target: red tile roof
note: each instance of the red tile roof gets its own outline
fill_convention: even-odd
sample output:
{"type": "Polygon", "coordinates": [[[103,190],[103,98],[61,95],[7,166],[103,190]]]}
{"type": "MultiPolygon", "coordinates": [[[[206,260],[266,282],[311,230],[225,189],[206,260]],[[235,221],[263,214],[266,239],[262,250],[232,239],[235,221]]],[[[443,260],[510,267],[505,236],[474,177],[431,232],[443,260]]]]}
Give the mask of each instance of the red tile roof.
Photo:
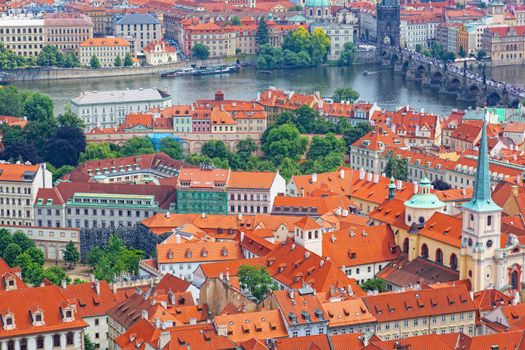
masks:
{"type": "Polygon", "coordinates": [[[107,311],[117,304],[117,299],[107,282],[105,280],[98,282],[90,282],[78,284],[70,284],[63,291],[64,296],[70,301],[74,301],[78,312],[81,317],[89,317],[105,315],[107,311]]]}

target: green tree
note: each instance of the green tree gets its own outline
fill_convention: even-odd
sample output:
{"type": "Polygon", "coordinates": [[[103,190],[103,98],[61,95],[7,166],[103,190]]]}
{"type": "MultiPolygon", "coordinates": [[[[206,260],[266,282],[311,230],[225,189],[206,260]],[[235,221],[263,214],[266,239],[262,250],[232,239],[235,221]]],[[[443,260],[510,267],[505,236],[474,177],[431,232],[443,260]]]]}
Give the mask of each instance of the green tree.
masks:
{"type": "Polygon", "coordinates": [[[98,58],[94,53],[91,57],[90,62],[90,66],[92,69],[96,69],[101,68],[101,64],[99,59],[98,58]]]}
{"type": "Polygon", "coordinates": [[[263,45],[269,44],[269,32],[267,24],[264,16],[262,16],[259,20],[259,21],[256,34],[256,43],[259,47],[263,45]]]}
{"type": "Polygon", "coordinates": [[[257,151],[257,146],[255,142],[250,138],[246,138],[248,139],[241,140],[236,146],[237,154],[239,155],[241,162],[246,162],[249,160],[253,153],[257,151]]]}
{"type": "Polygon", "coordinates": [[[237,26],[241,25],[240,18],[237,16],[233,16],[230,21],[232,26],[237,26]]]}
{"type": "Polygon", "coordinates": [[[115,67],[121,67],[122,65],[122,60],[120,56],[121,55],[117,55],[117,57],[115,59],[114,63],[115,67]]]}
{"type": "Polygon", "coordinates": [[[271,129],[267,135],[262,148],[267,158],[277,165],[280,165],[283,160],[287,157],[297,161],[304,154],[308,142],[306,137],[300,135],[299,131],[293,124],[283,124],[271,129]]]}
{"type": "Polygon", "coordinates": [[[69,264],[69,268],[71,269],[73,265],[76,265],[80,258],[80,254],[74,243],[71,241],[69,241],[65,248],[65,249],[62,250],[63,256],[63,258],[66,264],[69,264]]]}
{"type": "Polygon", "coordinates": [[[8,245],[12,243],[14,243],[12,236],[8,230],[4,229],[0,229],[0,256],[3,256],[3,253],[8,245]]]}
{"type": "Polygon", "coordinates": [[[369,133],[373,129],[371,125],[365,122],[361,122],[357,124],[358,125],[346,127],[344,131],[343,129],[343,136],[346,144],[346,148],[349,149],[350,146],[365,135],[369,133]]]}
{"type": "Polygon", "coordinates": [[[28,57],[20,56],[16,54],[12,51],[6,48],[5,44],[0,42],[0,69],[13,69],[31,67],[35,66],[35,61],[32,57],[28,57]]]}
{"type": "Polygon", "coordinates": [[[301,172],[299,166],[298,166],[296,161],[290,158],[284,158],[279,167],[279,173],[288,181],[290,180],[292,176],[299,175],[301,172]]]}
{"type": "Polygon", "coordinates": [[[261,69],[274,69],[279,68],[283,65],[284,61],[284,54],[282,48],[277,47],[273,47],[269,44],[266,44],[259,46],[259,50],[257,56],[256,68],[261,69]]]}
{"type": "Polygon", "coordinates": [[[481,60],[487,56],[486,51],[484,49],[480,49],[477,53],[477,55],[476,55],[478,60],[481,60]]]}
{"type": "Polygon", "coordinates": [[[58,128],[53,136],[47,140],[44,146],[44,159],[57,168],[67,165],[75,166],[77,165],[81,154],[86,149],[86,143],[85,136],[81,129],[74,127],[68,127],[64,126],[58,128]]]}
{"type": "Polygon", "coordinates": [[[375,278],[365,281],[359,285],[364,291],[371,291],[386,292],[387,290],[387,283],[383,280],[378,278],[375,278]]]}
{"type": "Polygon", "coordinates": [[[63,279],[64,280],[69,281],[69,279],[67,275],[64,270],[60,266],[56,265],[55,265],[43,270],[42,277],[43,278],[45,278],[54,284],[60,286],[63,279]]]}
{"type": "Polygon", "coordinates": [[[69,173],[75,169],[75,167],[70,165],[64,165],[58,168],[55,168],[51,163],[47,163],[47,167],[50,172],[52,173],[53,183],[54,183],[65,175],[69,173]]]}
{"type": "Polygon", "coordinates": [[[333,152],[344,155],[345,151],[345,145],[344,140],[336,138],[334,134],[330,133],[325,136],[326,137],[314,136],[307,153],[306,158],[313,161],[322,159],[326,157],[333,152]]]}
{"type": "Polygon", "coordinates": [[[465,58],[467,55],[467,53],[464,47],[462,46],[461,45],[458,53],[461,58],[465,58]]]}
{"type": "Polygon", "coordinates": [[[140,155],[154,153],[154,147],[151,141],[147,138],[132,137],[131,139],[127,140],[125,144],[121,148],[119,152],[120,156],[127,156],[140,155]]]}
{"type": "Polygon", "coordinates": [[[340,57],[337,62],[337,64],[343,66],[347,66],[352,64],[355,62],[356,52],[356,47],[354,43],[348,42],[344,44],[343,49],[341,52],[340,57]]]}
{"type": "Polygon", "coordinates": [[[38,55],[36,61],[37,65],[42,66],[59,66],[59,67],[63,66],[64,60],[64,56],[60,50],[55,46],[49,45],[45,45],[42,49],[38,55]]]}
{"type": "Polygon", "coordinates": [[[62,127],[75,127],[80,129],[84,129],[85,127],[84,121],[71,111],[71,107],[70,105],[66,105],[65,110],[63,114],[58,115],[57,120],[59,126],[62,127]]]}
{"type": "Polygon", "coordinates": [[[91,339],[88,334],[84,333],[84,350],[96,350],[96,349],[95,345],[91,339]]]}
{"type": "Polygon", "coordinates": [[[360,97],[359,92],[349,87],[347,88],[338,88],[335,90],[334,97],[333,97],[335,102],[347,101],[354,102],[360,97]]]}
{"type": "Polygon", "coordinates": [[[23,105],[24,107],[24,114],[28,119],[30,121],[36,121],[47,122],[50,120],[54,119],[54,112],[53,114],[54,106],[53,102],[48,96],[38,93],[31,93],[26,99],[23,105]]]}
{"type": "Polygon", "coordinates": [[[406,181],[408,176],[408,160],[405,158],[399,158],[395,155],[394,155],[392,151],[389,151],[386,156],[387,156],[387,162],[385,168],[385,173],[387,177],[393,177],[396,179],[406,181]]]}
{"type": "Polygon", "coordinates": [[[27,249],[35,247],[35,243],[26,236],[23,232],[19,231],[18,231],[13,234],[12,239],[14,243],[18,245],[21,249],[22,251],[26,251],[27,249]]]}
{"type": "Polygon", "coordinates": [[[310,50],[311,64],[316,66],[321,64],[325,62],[327,57],[328,51],[330,47],[330,39],[323,29],[319,28],[315,28],[311,34],[310,42],[311,44],[310,50]]]}
{"type": "Polygon", "coordinates": [[[226,144],[222,141],[218,140],[211,140],[204,143],[201,150],[202,154],[207,156],[211,158],[227,158],[227,155],[230,153],[228,148],[226,144]]]}
{"type": "Polygon", "coordinates": [[[265,267],[257,267],[249,265],[240,265],[238,272],[239,283],[242,288],[248,290],[252,296],[256,298],[258,302],[262,301],[268,293],[273,290],[277,290],[277,285],[267,271],[265,267]]]}
{"type": "Polygon", "coordinates": [[[75,52],[70,51],[65,54],[62,66],[65,68],[71,68],[80,67],[80,61],[75,52]]]}
{"type": "Polygon", "coordinates": [[[16,259],[22,252],[22,250],[18,244],[14,243],[10,243],[4,250],[2,254],[3,259],[8,265],[12,267],[16,266],[16,259]]]}
{"type": "MultiPolygon", "coordinates": [[[[24,101],[26,97],[23,93],[14,86],[8,86],[0,89],[0,114],[9,116],[24,117],[24,101]]],[[[0,43],[0,47],[4,44],[0,43]]]]}
{"type": "Polygon", "coordinates": [[[192,48],[192,57],[196,59],[202,59],[200,60],[208,59],[210,55],[210,51],[208,46],[199,43],[199,44],[194,45],[192,48]]]}
{"type": "Polygon", "coordinates": [[[442,180],[437,179],[432,182],[432,185],[435,190],[447,190],[451,189],[451,185],[448,183],[442,180]]]}
{"type": "Polygon", "coordinates": [[[159,150],[165,153],[171,157],[171,158],[180,160],[184,158],[182,148],[180,143],[174,139],[170,137],[165,137],[160,140],[160,146],[159,150]]]}
{"type": "Polygon", "coordinates": [[[101,260],[105,253],[103,248],[98,247],[90,250],[87,255],[87,263],[93,268],[95,268],[97,264],[101,260]]]}
{"type": "Polygon", "coordinates": [[[132,57],[130,52],[126,53],[124,61],[124,65],[125,67],[129,67],[133,66],[134,63],[132,57]]]}
{"type": "Polygon", "coordinates": [[[79,160],[81,163],[85,162],[89,160],[95,160],[113,158],[118,156],[117,152],[112,151],[110,144],[106,142],[100,143],[88,143],[84,151],[80,156],[79,160]]]}

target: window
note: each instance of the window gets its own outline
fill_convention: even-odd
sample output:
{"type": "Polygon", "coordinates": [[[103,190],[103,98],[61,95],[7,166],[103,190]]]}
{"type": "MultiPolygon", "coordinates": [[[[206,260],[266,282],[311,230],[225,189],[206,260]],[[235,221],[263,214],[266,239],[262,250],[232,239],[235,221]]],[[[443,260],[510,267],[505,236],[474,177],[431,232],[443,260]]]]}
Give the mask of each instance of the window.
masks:
{"type": "Polygon", "coordinates": [[[27,344],[27,340],[28,339],[24,338],[20,340],[20,350],[26,350],[28,349],[27,344]]]}
{"type": "Polygon", "coordinates": [[[74,336],[73,332],[68,332],[66,336],[66,344],[69,345],[73,345],[74,343],[74,336]]]}
{"type": "Polygon", "coordinates": [[[38,336],[40,337],[37,337],[36,341],[36,345],[37,349],[43,349],[44,347],[44,337],[42,336],[38,336]]]}
{"type": "Polygon", "coordinates": [[[61,345],[60,336],[59,334],[55,334],[54,336],[53,334],[53,347],[60,347],[61,345]]]}
{"type": "Polygon", "coordinates": [[[487,218],[487,226],[492,226],[492,217],[490,214],[487,218]]]}

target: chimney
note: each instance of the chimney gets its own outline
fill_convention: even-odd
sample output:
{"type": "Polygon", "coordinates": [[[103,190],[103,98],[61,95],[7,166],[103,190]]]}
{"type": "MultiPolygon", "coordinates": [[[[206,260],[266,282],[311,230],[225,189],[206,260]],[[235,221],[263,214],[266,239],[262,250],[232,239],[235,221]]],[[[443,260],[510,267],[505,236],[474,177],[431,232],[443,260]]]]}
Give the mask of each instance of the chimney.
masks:
{"type": "Polygon", "coordinates": [[[162,325],[161,326],[161,321],[157,316],[154,321],[155,327],[158,329],[160,329],[162,325]]]}
{"type": "Polygon", "coordinates": [[[341,207],[337,207],[335,213],[337,216],[340,216],[342,212],[342,211],[341,207]]]}
{"type": "Polygon", "coordinates": [[[175,242],[176,244],[180,244],[181,242],[181,238],[179,233],[176,233],[175,238],[175,242]]]}
{"type": "Polygon", "coordinates": [[[367,175],[367,182],[371,182],[372,180],[372,176],[373,176],[372,172],[368,172],[367,175]]]}
{"type": "Polygon", "coordinates": [[[345,175],[344,169],[340,169],[339,172],[339,177],[342,179],[344,179],[345,175]]]}
{"type": "Polygon", "coordinates": [[[168,210],[165,215],[166,218],[170,218],[170,213],[168,210]]]}
{"type": "Polygon", "coordinates": [[[238,215],[238,221],[242,221],[243,217],[243,215],[244,214],[240,213],[238,215]]]}
{"type": "Polygon", "coordinates": [[[343,217],[347,217],[349,215],[349,211],[346,209],[342,211],[342,215],[343,217]]]}
{"type": "Polygon", "coordinates": [[[100,295],[100,282],[97,280],[95,280],[94,285],[95,290],[97,295],[100,295]]]}
{"type": "Polygon", "coordinates": [[[512,195],[515,197],[517,197],[519,192],[519,189],[517,185],[513,185],[512,188],[512,195]]]}
{"type": "Polygon", "coordinates": [[[376,185],[379,181],[379,176],[380,175],[376,174],[374,176],[374,182],[376,185]]]}
{"type": "Polygon", "coordinates": [[[397,190],[401,190],[403,185],[402,180],[397,180],[397,190]]]}
{"type": "Polygon", "coordinates": [[[289,294],[288,292],[290,299],[294,299],[294,291],[293,290],[289,290],[289,294]]]}
{"type": "Polygon", "coordinates": [[[417,181],[413,181],[414,191],[414,193],[418,193],[418,189],[419,189],[418,183],[417,181]]]}
{"type": "Polygon", "coordinates": [[[242,230],[240,234],[240,241],[242,242],[244,239],[245,234],[242,230]]]}
{"type": "Polygon", "coordinates": [[[196,325],[197,323],[197,322],[196,318],[192,317],[189,319],[189,325],[196,325]]]}
{"type": "Polygon", "coordinates": [[[147,320],[148,318],[148,311],[146,310],[142,310],[141,313],[142,318],[147,320]]]}
{"type": "Polygon", "coordinates": [[[229,281],[230,275],[229,270],[230,269],[226,268],[225,280],[228,281],[229,281]]]}
{"type": "Polygon", "coordinates": [[[159,340],[159,349],[161,349],[165,348],[168,343],[169,343],[171,339],[170,332],[168,331],[163,331],[160,333],[159,340]]]}
{"type": "Polygon", "coordinates": [[[61,287],[64,289],[68,288],[67,287],[67,280],[63,279],[62,281],[61,279],[61,287]]]}
{"type": "Polygon", "coordinates": [[[201,218],[205,219],[206,217],[206,213],[204,212],[201,213],[201,218]]]}
{"type": "Polygon", "coordinates": [[[168,298],[171,305],[175,305],[174,293],[170,290],[168,293],[168,298]]]}
{"type": "Polygon", "coordinates": [[[217,324],[216,328],[217,330],[217,335],[220,336],[228,336],[227,324],[217,324]]]}
{"type": "Polygon", "coordinates": [[[365,172],[363,168],[361,168],[359,174],[359,178],[360,180],[364,180],[365,176],[365,172]]]}
{"type": "Polygon", "coordinates": [[[317,174],[315,173],[314,172],[311,176],[311,183],[316,183],[317,181],[317,174]]]}

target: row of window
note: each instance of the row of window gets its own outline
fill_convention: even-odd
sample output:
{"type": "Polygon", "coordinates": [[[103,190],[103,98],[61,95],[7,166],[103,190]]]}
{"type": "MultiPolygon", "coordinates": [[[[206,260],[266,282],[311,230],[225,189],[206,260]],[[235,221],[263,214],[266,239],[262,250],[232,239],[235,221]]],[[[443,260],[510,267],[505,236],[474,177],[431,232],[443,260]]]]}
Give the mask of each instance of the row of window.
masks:
{"type": "MultiPolygon", "coordinates": [[[[54,334],[52,337],[53,347],[55,348],[62,347],[62,340],[60,334],[54,334]]],[[[28,344],[28,338],[23,338],[18,341],[18,350],[30,350],[28,344]]],[[[36,349],[44,349],[45,341],[44,336],[38,336],[36,339],[36,349]]],[[[74,335],[71,331],[66,334],[66,340],[65,345],[74,345],[74,335]]],[[[15,350],[15,341],[10,339],[7,343],[7,350],[15,350]]]]}

